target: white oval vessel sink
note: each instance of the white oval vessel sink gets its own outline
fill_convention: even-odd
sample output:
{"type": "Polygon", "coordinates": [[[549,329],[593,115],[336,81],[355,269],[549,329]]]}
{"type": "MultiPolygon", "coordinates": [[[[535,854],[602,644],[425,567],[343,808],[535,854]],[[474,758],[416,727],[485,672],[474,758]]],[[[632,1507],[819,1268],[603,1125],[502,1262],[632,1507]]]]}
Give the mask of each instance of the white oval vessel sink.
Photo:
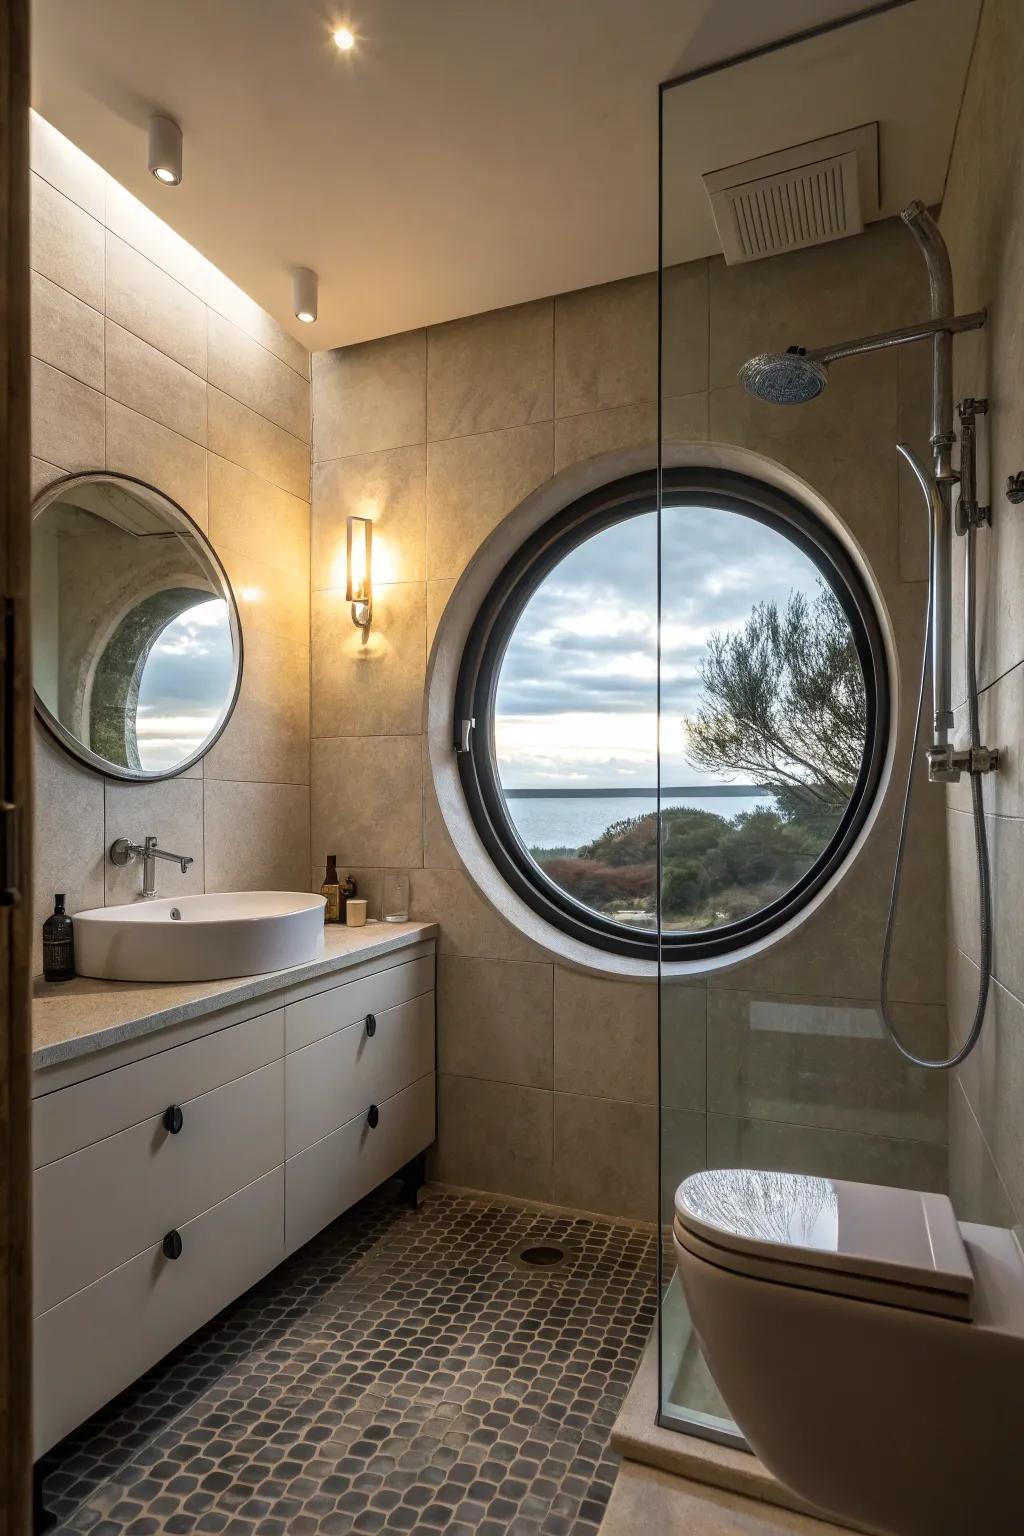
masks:
{"type": "Polygon", "coordinates": [[[195,895],[86,910],[73,914],[76,968],[80,975],[103,979],[143,982],[209,981],[259,974],[310,962],[322,952],[325,902],[323,896],[296,892],[259,891],[195,895]]]}

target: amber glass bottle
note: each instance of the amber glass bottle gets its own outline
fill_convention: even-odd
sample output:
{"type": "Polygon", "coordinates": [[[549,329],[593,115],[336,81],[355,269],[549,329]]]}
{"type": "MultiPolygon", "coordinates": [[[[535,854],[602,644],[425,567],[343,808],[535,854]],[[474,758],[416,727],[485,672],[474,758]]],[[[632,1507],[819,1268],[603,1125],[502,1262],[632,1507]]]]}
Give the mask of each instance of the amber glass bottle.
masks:
{"type": "Polygon", "coordinates": [[[325,879],[321,887],[321,894],[325,899],[325,923],[338,923],[344,919],[341,906],[341,889],[336,864],[336,855],[328,855],[325,879]]]}

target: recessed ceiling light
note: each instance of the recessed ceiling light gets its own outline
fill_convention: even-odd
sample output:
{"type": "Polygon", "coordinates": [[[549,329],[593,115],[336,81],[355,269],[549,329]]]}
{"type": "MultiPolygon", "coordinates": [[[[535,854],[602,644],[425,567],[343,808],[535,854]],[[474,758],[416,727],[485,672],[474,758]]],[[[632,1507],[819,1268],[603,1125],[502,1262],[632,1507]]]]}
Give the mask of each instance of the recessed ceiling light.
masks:
{"type": "Polygon", "coordinates": [[[312,323],[316,321],[318,313],[318,279],[316,273],[306,268],[295,268],[292,273],[292,288],[293,312],[298,320],[304,323],[312,323]]]}
{"type": "Polygon", "coordinates": [[[333,32],[333,41],[340,51],[348,51],[353,48],[356,40],[352,31],[347,27],[342,26],[333,32]]]}
{"type": "Polygon", "coordinates": [[[168,117],[157,115],[150,119],[148,133],[148,167],[151,173],[165,185],[177,185],[182,181],[183,161],[182,133],[178,124],[168,117]]]}

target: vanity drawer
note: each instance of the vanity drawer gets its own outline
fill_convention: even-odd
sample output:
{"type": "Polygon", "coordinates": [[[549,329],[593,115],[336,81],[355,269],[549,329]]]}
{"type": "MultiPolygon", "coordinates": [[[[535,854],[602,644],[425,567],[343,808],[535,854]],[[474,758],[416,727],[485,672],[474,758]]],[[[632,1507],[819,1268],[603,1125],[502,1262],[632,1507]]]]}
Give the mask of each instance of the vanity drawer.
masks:
{"type": "Polygon", "coordinates": [[[367,1109],[373,1102],[378,1104],[435,1069],[434,1028],[434,993],[428,992],[374,1016],[374,1034],[369,1035],[365,1019],[287,1055],[285,1067],[286,1097],[286,1156],[291,1157],[367,1109]]]}
{"type": "Polygon", "coordinates": [[[362,1022],[368,1013],[379,1014],[434,988],[434,957],[427,956],[417,960],[394,966],[375,974],[319,993],[286,1006],[285,1035],[287,1052],[297,1050],[350,1025],[362,1022]]]}
{"type": "Polygon", "coordinates": [[[284,1063],[278,1059],[250,1074],[182,1103],[182,1129],[175,1135],[164,1128],[162,1113],[35,1171],[34,1179],[34,1281],[36,1314],[45,1312],[227,1197],[282,1163],[284,1156],[284,1063]]]}
{"type": "Polygon", "coordinates": [[[34,1328],[35,1454],[40,1455],[277,1264],[283,1257],[284,1168],[278,1167],[180,1228],[183,1252],[175,1262],[165,1258],[159,1243],[35,1320],[34,1328]]]}
{"type": "Polygon", "coordinates": [[[250,1073],[284,1055],[284,1010],[279,1008],[189,1042],[163,1051],[37,1098],[33,1105],[33,1135],[34,1167],[40,1167],[149,1118],[174,1103],[180,1103],[250,1073]]]}
{"type": "Polygon", "coordinates": [[[291,1159],[286,1163],[286,1250],[291,1253],[429,1145],[435,1137],[435,1080],[432,1072],[379,1105],[379,1123],[371,1129],[365,1112],[291,1159]]]}

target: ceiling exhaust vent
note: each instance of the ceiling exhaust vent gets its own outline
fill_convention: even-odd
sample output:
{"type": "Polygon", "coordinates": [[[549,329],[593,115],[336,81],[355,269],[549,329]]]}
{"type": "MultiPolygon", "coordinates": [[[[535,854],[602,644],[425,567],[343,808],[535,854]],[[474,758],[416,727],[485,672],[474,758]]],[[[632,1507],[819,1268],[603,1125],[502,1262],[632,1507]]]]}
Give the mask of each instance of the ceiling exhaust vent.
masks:
{"type": "Polygon", "coordinates": [[[729,265],[752,261],[857,234],[879,210],[878,125],[873,123],[705,174],[702,179],[709,198],[726,261],[729,265]]]}

